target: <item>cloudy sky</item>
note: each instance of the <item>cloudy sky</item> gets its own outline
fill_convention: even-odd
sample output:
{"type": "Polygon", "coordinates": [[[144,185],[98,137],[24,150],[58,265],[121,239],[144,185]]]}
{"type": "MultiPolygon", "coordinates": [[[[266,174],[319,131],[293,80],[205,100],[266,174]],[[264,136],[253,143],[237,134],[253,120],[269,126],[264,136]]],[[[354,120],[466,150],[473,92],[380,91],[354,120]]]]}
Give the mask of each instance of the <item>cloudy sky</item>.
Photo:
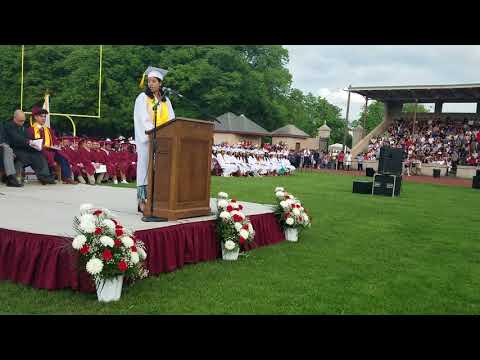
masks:
{"type": "MultiPolygon", "coordinates": [[[[315,95],[324,97],[332,103],[340,107],[345,115],[347,100],[347,92],[341,90],[349,86],[412,85],[427,85],[469,83],[480,83],[480,46],[410,46],[330,45],[285,45],[289,52],[290,60],[288,67],[293,77],[293,86],[305,92],[311,92],[315,95]]],[[[365,99],[361,95],[351,94],[350,121],[357,119],[365,103],[365,99]]],[[[444,106],[443,111],[475,111],[475,105],[449,104],[444,106]]]]}

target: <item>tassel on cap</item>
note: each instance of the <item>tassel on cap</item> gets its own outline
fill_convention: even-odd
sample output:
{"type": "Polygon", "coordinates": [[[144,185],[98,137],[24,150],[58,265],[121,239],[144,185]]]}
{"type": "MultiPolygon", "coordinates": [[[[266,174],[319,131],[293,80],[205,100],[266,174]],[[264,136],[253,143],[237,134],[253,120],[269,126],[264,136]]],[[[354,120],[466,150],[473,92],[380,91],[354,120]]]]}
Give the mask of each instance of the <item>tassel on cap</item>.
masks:
{"type": "Polygon", "coordinates": [[[144,85],[144,82],[146,74],[144,73],[140,82],[139,87],[143,89],[144,85]]]}

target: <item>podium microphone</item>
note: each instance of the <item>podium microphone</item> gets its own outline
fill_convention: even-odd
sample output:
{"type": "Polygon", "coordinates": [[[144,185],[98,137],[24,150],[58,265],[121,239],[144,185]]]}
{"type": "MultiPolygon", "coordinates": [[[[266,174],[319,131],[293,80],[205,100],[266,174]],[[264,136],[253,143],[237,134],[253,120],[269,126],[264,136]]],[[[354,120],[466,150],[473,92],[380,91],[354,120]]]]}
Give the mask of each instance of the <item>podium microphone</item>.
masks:
{"type": "Polygon", "coordinates": [[[166,87],[162,87],[162,90],[164,94],[168,93],[173,94],[183,99],[184,99],[192,105],[196,107],[203,115],[220,124],[222,123],[215,117],[211,115],[206,111],[199,106],[194,102],[186,97],[180,93],[170,88],[166,87]]]}
{"type": "Polygon", "coordinates": [[[162,87],[162,92],[165,94],[169,93],[172,94],[172,93],[182,98],[184,98],[182,97],[184,96],[170,88],[166,87],[162,87]]]}

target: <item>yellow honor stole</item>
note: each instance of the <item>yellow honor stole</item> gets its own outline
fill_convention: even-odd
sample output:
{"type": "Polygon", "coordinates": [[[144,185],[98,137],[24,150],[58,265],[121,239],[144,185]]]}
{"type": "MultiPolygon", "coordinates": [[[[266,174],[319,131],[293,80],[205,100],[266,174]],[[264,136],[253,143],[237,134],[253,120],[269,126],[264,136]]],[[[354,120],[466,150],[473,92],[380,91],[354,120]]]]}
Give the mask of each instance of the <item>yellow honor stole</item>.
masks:
{"type": "MultiPolygon", "coordinates": [[[[161,125],[169,120],[169,113],[168,109],[167,102],[161,102],[161,100],[158,104],[157,109],[156,120],[156,124],[155,126],[157,127],[161,125]]],[[[154,97],[153,99],[149,99],[152,113],[153,115],[153,109],[156,103],[156,98],[154,97]]],[[[153,117],[152,119],[152,123],[154,121],[153,117]]]]}
{"type": "MultiPolygon", "coordinates": [[[[51,135],[49,128],[45,127],[43,127],[44,131],[44,146],[49,147],[53,145],[53,143],[51,135]]],[[[39,139],[42,138],[40,131],[41,128],[40,127],[36,122],[33,126],[35,139],[39,139]]]]}

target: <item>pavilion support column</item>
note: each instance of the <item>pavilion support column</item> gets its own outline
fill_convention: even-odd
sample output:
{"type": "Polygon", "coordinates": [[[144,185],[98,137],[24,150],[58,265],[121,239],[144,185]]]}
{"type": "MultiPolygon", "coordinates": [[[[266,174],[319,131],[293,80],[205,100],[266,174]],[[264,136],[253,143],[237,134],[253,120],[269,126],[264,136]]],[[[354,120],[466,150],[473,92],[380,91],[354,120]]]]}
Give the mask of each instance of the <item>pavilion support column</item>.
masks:
{"type": "Polygon", "coordinates": [[[443,102],[438,101],[436,102],[435,103],[435,111],[434,109],[435,114],[440,114],[442,112],[443,102]]]}
{"type": "Polygon", "coordinates": [[[346,143],[348,128],[350,102],[350,96],[351,94],[349,89],[348,94],[347,104],[346,117],[345,122],[346,122],[345,126],[344,141],[343,140],[344,148],[344,152],[346,152],[346,143]]]}
{"type": "Polygon", "coordinates": [[[365,113],[363,121],[363,128],[365,132],[366,126],[366,121],[368,114],[368,97],[365,97],[365,113]]]}
{"type": "Polygon", "coordinates": [[[413,118],[413,125],[412,134],[415,135],[415,131],[416,119],[417,109],[418,99],[415,99],[414,113],[413,118]]]}
{"type": "Polygon", "coordinates": [[[477,102],[476,110],[476,114],[480,114],[480,102],[477,102]]]}

